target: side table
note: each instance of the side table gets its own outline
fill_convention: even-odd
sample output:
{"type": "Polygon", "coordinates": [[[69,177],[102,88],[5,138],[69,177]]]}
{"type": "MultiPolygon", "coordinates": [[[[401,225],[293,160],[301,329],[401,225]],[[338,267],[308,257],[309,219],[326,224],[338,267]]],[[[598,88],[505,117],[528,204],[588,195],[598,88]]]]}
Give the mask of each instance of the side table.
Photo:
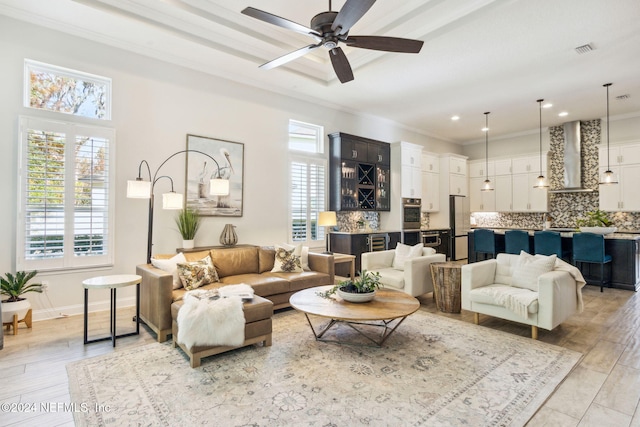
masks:
{"type": "Polygon", "coordinates": [[[107,340],[111,340],[114,348],[116,345],[116,338],[119,338],[139,334],[140,286],[142,277],[138,275],[132,275],[114,275],[94,277],[83,281],[84,293],[84,344],[87,344],[107,340]],[[110,336],[96,339],[88,340],[88,293],[89,289],[110,289],[110,336]],[[120,287],[125,287],[136,284],[136,318],[135,316],[136,327],[135,332],[125,333],[127,334],[116,335],[116,289],[120,287]]]}
{"type": "Polygon", "coordinates": [[[438,309],[443,312],[454,313],[461,313],[461,264],[453,262],[433,262],[430,266],[434,289],[434,295],[438,309]]]}
{"type": "Polygon", "coordinates": [[[333,253],[334,259],[334,264],[346,263],[350,263],[350,279],[354,280],[355,274],[355,255],[337,253],[333,253]]]}

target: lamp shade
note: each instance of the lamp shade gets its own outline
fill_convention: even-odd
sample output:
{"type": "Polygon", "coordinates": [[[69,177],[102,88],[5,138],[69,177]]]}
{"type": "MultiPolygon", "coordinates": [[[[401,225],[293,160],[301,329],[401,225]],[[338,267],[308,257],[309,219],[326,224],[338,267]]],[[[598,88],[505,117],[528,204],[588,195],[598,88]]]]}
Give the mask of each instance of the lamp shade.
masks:
{"type": "Polygon", "coordinates": [[[184,199],[182,194],[178,193],[171,191],[173,192],[165,193],[163,195],[163,209],[168,210],[178,210],[183,209],[183,205],[184,199]]]}
{"type": "Polygon", "coordinates": [[[151,182],[147,181],[144,181],[140,179],[134,180],[127,180],[127,198],[140,198],[149,199],[151,196],[151,182]]]}
{"type": "Polygon", "coordinates": [[[601,175],[599,184],[603,185],[618,184],[618,180],[616,174],[611,170],[609,169],[604,172],[601,175]]]}
{"type": "Polygon", "coordinates": [[[486,179],[483,183],[481,190],[482,191],[493,191],[494,189],[490,180],[488,179],[486,179]]]}
{"type": "Polygon", "coordinates": [[[218,178],[210,180],[210,195],[229,195],[229,180],[225,179],[218,178]]]}
{"type": "Polygon", "coordinates": [[[318,222],[318,226],[336,226],[337,224],[337,217],[336,212],[332,211],[324,211],[326,212],[321,212],[319,213],[318,222]]]}

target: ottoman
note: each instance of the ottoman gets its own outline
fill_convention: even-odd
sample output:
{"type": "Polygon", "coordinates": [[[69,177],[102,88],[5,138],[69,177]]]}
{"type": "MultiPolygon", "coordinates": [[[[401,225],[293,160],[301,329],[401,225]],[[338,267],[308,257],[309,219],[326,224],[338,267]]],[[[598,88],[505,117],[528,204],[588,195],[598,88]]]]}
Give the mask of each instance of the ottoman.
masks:
{"type": "Polygon", "coordinates": [[[271,346],[272,342],[272,325],[273,303],[269,300],[256,295],[251,301],[247,301],[243,303],[243,308],[245,320],[245,341],[240,347],[218,346],[203,346],[195,345],[191,347],[177,343],[178,329],[177,319],[178,313],[183,304],[183,300],[172,303],[171,308],[173,343],[173,348],[179,346],[190,359],[190,366],[193,368],[199,367],[201,363],[201,358],[206,357],[228,351],[234,349],[262,342],[264,346],[271,346]]]}

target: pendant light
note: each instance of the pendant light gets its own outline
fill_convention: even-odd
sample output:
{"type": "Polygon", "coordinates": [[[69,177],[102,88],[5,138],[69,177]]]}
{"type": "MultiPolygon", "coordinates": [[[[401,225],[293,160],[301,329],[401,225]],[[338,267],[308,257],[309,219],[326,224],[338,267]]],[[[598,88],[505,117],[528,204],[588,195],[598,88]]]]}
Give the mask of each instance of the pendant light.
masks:
{"type": "Polygon", "coordinates": [[[608,83],[603,85],[606,89],[607,96],[606,103],[606,108],[607,130],[607,169],[602,175],[599,184],[604,185],[618,184],[617,178],[614,172],[612,172],[609,163],[609,157],[610,153],[609,148],[609,88],[613,83],[608,83]]]}
{"type": "Polygon", "coordinates": [[[494,189],[491,182],[488,177],[488,136],[489,132],[488,121],[488,116],[491,112],[485,112],[485,158],[486,162],[485,169],[486,175],[485,173],[486,178],[482,186],[481,191],[493,191],[494,189]]]}
{"type": "Polygon", "coordinates": [[[540,175],[536,178],[536,182],[533,188],[542,189],[548,188],[548,184],[546,179],[542,172],[542,103],[545,99],[539,99],[536,101],[539,105],[539,147],[540,171],[540,175]]]}

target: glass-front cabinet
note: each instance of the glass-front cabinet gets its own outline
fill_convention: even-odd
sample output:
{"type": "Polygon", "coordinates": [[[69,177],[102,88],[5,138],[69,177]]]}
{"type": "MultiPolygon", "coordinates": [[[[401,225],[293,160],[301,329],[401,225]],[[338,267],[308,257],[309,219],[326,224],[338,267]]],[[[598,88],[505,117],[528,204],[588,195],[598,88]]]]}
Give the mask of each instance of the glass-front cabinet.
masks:
{"type": "Polygon", "coordinates": [[[330,209],[336,211],[365,210],[390,211],[390,146],[386,143],[343,133],[334,133],[329,135],[330,141],[330,209]]]}

